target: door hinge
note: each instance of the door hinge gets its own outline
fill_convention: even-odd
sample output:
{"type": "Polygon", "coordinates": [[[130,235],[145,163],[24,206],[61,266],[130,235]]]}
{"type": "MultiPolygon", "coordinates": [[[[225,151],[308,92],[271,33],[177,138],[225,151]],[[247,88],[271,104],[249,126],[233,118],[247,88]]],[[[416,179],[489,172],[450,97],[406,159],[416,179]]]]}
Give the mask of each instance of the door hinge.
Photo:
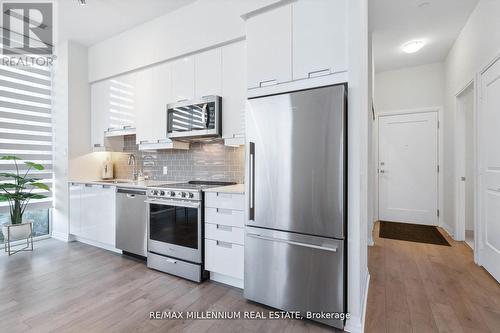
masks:
{"type": "Polygon", "coordinates": [[[437,127],[439,130],[440,126],[440,121],[437,121],[437,127]]]}
{"type": "Polygon", "coordinates": [[[440,168],[438,164],[437,166],[437,172],[439,173],[440,172],[440,168]]]}
{"type": "Polygon", "coordinates": [[[437,217],[441,216],[440,215],[439,208],[437,211],[437,217]]]}

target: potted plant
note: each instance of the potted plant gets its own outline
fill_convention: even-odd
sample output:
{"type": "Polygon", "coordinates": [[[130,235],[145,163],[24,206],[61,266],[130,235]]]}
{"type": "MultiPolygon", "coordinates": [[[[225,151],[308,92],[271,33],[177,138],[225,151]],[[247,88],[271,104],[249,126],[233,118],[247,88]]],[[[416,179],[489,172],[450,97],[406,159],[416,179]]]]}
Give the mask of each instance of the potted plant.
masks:
{"type": "Polygon", "coordinates": [[[49,187],[38,179],[30,176],[31,169],[40,170],[45,170],[41,164],[26,161],[22,162],[28,167],[27,170],[20,170],[18,162],[23,159],[15,156],[1,156],[0,160],[9,160],[14,161],[15,167],[15,173],[0,173],[0,177],[8,179],[9,181],[0,183],[0,202],[9,202],[10,214],[10,223],[2,223],[2,233],[7,241],[26,239],[31,236],[32,230],[32,221],[23,221],[23,214],[31,199],[42,199],[48,197],[45,195],[31,192],[35,189],[41,189],[49,192],[49,187]]]}

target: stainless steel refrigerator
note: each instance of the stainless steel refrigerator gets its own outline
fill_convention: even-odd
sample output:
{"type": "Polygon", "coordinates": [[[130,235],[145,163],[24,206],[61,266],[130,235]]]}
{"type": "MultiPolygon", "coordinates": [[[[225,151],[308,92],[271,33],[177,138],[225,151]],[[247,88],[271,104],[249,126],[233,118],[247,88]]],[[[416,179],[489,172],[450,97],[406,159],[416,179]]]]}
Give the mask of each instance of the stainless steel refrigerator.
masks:
{"type": "MultiPolygon", "coordinates": [[[[244,294],[247,299],[286,311],[327,313],[333,316],[346,311],[346,192],[347,186],[346,84],[324,87],[249,99],[246,117],[246,179],[248,198],[245,244],[244,294]]],[[[344,319],[315,319],[330,326],[344,328],[344,319]]]]}

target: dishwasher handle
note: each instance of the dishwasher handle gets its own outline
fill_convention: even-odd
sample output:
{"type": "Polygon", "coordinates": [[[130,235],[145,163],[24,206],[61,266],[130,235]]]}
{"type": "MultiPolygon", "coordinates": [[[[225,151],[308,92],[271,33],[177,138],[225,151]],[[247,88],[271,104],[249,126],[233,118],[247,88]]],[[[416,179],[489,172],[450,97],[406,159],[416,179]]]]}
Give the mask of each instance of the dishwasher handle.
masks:
{"type": "Polygon", "coordinates": [[[137,195],[141,195],[145,196],[146,195],[146,191],[145,190],[127,189],[122,188],[118,188],[117,191],[117,193],[127,194],[127,197],[132,198],[133,198],[137,195]]]}

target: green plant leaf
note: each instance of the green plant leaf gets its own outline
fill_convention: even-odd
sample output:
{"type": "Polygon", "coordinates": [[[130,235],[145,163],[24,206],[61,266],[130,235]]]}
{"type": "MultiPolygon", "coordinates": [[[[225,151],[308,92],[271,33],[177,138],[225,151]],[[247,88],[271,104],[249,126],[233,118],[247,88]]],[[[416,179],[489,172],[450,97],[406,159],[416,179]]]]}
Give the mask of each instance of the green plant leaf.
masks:
{"type": "Polygon", "coordinates": [[[31,193],[25,193],[25,199],[43,199],[47,197],[47,196],[41,194],[31,193]]]}
{"type": "Polygon", "coordinates": [[[32,183],[38,182],[41,179],[35,178],[27,178],[25,179],[21,177],[21,179],[19,179],[19,184],[22,185],[32,183]]]}
{"type": "Polygon", "coordinates": [[[6,156],[2,156],[0,159],[3,160],[20,160],[22,159],[16,156],[8,155],[4,155],[6,156]]]}
{"type": "Polygon", "coordinates": [[[29,185],[42,189],[43,189],[47,191],[49,191],[49,187],[46,185],[47,184],[34,182],[30,184],[29,185]]]}
{"type": "Polygon", "coordinates": [[[17,175],[13,173],[0,173],[0,177],[8,178],[21,179],[22,179],[22,177],[17,175]]]}
{"type": "Polygon", "coordinates": [[[9,196],[5,194],[0,194],[0,202],[3,202],[11,200],[10,196],[9,196]]]}
{"type": "Polygon", "coordinates": [[[29,162],[23,162],[27,165],[37,170],[44,170],[44,169],[43,165],[31,162],[27,161],[29,162]]]}
{"type": "Polygon", "coordinates": [[[14,184],[8,183],[0,183],[0,189],[4,189],[5,190],[11,188],[16,188],[18,187],[14,184]]]}

